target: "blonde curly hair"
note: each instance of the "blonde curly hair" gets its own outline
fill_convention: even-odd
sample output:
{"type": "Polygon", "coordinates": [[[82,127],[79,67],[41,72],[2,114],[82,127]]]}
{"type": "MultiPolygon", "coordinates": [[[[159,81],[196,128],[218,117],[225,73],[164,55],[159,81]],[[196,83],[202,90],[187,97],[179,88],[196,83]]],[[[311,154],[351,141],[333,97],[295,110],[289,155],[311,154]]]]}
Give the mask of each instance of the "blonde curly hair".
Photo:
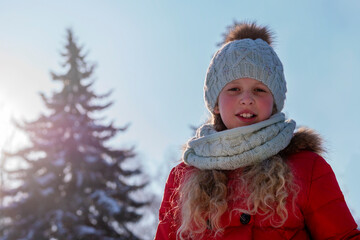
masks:
{"type": "MultiPolygon", "coordinates": [[[[289,167],[283,158],[279,155],[276,155],[260,163],[241,169],[241,174],[237,174],[236,185],[237,189],[227,189],[228,178],[226,174],[230,171],[214,170],[201,170],[194,168],[187,172],[177,192],[179,193],[178,208],[180,216],[180,227],[178,228],[177,235],[179,239],[196,238],[201,238],[208,230],[213,235],[222,235],[225,226],[220,225],[220,217],[227,211],[228,207],[227,200],[232,199],[236,201],[242,201],[240,205],[247,207],[231,210],[247,213],[251,215],[260,214],[270,221],[271,225],[275,227],[280,227],[284,224],[288,217],[288,210],[286,206],[287,201],[291,200],[294,207],[294,201],[298,192],[298,188],[293,179],[293,175],[289,167]],[[290,195],[294,198],[288,199],[290,195]]],[[[214,126],[218,132],[226,129],[219,114],[214,114],[212,119],[214,126]]]]}

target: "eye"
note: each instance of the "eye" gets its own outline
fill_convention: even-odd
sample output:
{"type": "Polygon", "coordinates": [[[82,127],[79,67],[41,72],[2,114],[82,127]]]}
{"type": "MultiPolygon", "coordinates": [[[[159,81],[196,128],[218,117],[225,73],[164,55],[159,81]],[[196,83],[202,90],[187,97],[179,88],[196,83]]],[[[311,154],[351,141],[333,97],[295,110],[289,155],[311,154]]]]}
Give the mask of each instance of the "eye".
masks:
{"type": "Polygon", "coordinates": [[[261,88],[255,88],[254,91],[257,92],[267,92],[265,89],[261,88]]]}
{"type": "Polygon", "coordinates": [[[232,87],[234,88],[229,88],[228,91],[240,91],[240,89],[236,87],[232,87]]]}

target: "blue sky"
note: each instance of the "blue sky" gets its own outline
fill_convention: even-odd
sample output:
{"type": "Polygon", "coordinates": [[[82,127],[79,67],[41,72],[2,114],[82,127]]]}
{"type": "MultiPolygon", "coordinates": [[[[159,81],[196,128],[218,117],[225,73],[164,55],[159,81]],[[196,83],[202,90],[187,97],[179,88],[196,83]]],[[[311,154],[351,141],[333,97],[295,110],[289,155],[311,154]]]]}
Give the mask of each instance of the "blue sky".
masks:
{"type": "Polygon", "coordinates": [[[275,49],[283,63],[288,84],[288,92],[284,112],[300,126],[307,126],[316,130],[324,137],[328,151],[325,157],[333,168],[350,207],[355,216],[360,219],[360,191],[359,184],[360,154],[359,128],[360,81],[358,71],[360,65],[359,26],[360,3],[354,0],[344,1],[237,1],[197,1],[84,1],[46,1],[24,0],[6,1],[0,0],[0,111],[2,115],[0,122],[0,146],[14,149],[27,142],[10,124],[10,117],[34,119],[45,109],[37,93],[42,92],[49,94],[60,87],[59,83],[51,81],[49,71],[61,72],[60,64],[62,60],[59,53],[65,42],[66,28],[72,27],[79,41],[89,52],[87,60],[97,62],[95,90],[100,94],[114,88],[111,98],[115,104],[103,114],[120,126],[131,123],[127,132],[116,137],[111,144],[118,147],[135,146],[144,168],[154,175],[160,166],[175,164],[174,160],[180,157],[181,147],[192,134],[191,125],[198,126],[209,117],[203,101],[203,84],[205,73],[212,55],[216,50],[225,28],[235,20],[257,20],[259,24],[269,25],[276,33],[275,49]]]}

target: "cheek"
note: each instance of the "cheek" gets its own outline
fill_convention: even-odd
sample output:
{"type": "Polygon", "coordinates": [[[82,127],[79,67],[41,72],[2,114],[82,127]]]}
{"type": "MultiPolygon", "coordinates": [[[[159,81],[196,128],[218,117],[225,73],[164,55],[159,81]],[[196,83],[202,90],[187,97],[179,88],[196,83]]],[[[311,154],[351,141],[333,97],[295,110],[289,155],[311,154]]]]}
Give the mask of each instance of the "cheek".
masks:
{"type": "Polygon", "coordinates": [[[222,95],[224,96],[220,96],[219,99],[218,104],[220,112],[225,110],[231,108],[235,102],[235,98],[234,100],[231,96],[222,95]]]}
{"type": "Polygon", "coordinates": [[[272,97],[270,97],[266,99],[265,100],[263,104],[263,107],[265,111],[267,114],[267,115],[271,116],[273,112],[274,106],[274,102],[272,97]]]}
{"type": "Polygon", "coordinates": [[[258,109],[260,116],[261,120],[264,120],[269,118],[273,113],[273,100],[272,96],[269,96],[267,97],[264,96],[260,98],[259,97],[257,103],[258,109]]]}

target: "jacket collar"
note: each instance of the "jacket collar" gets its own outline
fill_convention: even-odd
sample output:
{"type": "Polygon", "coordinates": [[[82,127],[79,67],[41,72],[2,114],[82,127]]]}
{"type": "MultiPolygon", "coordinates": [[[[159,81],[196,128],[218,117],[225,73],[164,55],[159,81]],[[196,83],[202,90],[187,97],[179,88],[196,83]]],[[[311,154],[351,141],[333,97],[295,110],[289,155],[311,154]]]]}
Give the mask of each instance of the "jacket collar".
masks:
{"type": "Polygon", "coordinates": [[[323,140],[320,135],[313,130],[308,128],[302,127],[297,130],[294,134],[293,138],[291,139],[290,143],[285,149],[278,153],[282,156],[286,158],[290,155],[303,151],[311,151],[321,155],[327,152],[323,146],[323,140]]]}

